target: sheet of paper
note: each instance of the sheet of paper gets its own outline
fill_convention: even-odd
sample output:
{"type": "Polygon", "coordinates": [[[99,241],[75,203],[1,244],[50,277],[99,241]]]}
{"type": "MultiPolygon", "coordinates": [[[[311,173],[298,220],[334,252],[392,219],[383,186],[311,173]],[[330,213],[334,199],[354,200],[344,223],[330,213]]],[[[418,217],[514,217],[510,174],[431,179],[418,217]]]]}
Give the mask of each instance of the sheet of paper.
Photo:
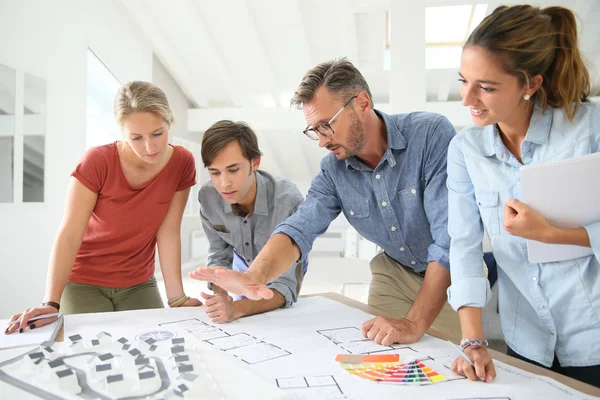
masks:
{"type": "MultiPolygon", "coordinates": [[[[96,315],[89,314],[68,316],[65,322],[65,336],[92,330],[94,334],[103,327],[110,326],[116,335],[135,336],[147,331],[152,332],[153,337],[162,338],[171,328],[183,329],[190,340],[194,340],[197,347],[230,360],[235,365],[242,366],[268,382],[277,390],[302,399],[356,399],[375,398],[379,400],[415,397],[434,400],[494,398],[514,400],[587,399],[592,398],[549,379],[538,377],[496,361],[498,376],[493,384],[473,383],[453,373],[449,368],[457,353],[444,341],[427,335],[417,343],[406,345],[380,346],[362,337],[361,324],[373,316],[325,298],[313,297],[301,299],[291,308],[239,319],[229,324],[213,324],[205,314],[203,308],[187,309],[146,310],[96,315]],[[360,378],[343,369],[335,360],[336,354],[399,354],[402,363],[419,360],[437,372],[445,376],[446,380],[424,386],[384,384],[360,378]]],[[[215,356],[215,364],[219,364],[219,358],[215,356]]]]}
{"type": "MultiPolygon", "coordinates": [[[[14,332],[10,335],[0,334],[0,349],[5,349],[23,347],[38,345],[43,342],[48,341],[53,341],[62,323],[62,316],[54,322],[35,329],[26,328],[22,333],[14,332]]],[[[6,327],[11,320],[0,320],[0,327],[6,327]]]]}

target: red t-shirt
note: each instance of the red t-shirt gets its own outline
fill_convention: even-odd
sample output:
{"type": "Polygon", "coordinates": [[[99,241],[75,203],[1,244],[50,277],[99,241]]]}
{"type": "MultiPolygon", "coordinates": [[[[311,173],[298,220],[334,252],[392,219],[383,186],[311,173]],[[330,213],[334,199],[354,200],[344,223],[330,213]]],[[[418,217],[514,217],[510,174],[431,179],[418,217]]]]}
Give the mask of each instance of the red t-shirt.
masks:
{"type": "Polygon", "coordinates": [[[129,185],[122,170],[116,143],[91,148],[86,153],[72,175],[86,187],[98,195],[97,201],[88,223],[79,251],[69,278],[73,282],[108,287],[124,287],[140,284],[151,278],[155,269],[155,251],[157,231],[166,214],[175,192],[187,189],[196,183],[195,161],[192,153],[180,146],[174,146],[172,156],[164,168],[151,180],[140,187],[134,188],[129,185]]]}

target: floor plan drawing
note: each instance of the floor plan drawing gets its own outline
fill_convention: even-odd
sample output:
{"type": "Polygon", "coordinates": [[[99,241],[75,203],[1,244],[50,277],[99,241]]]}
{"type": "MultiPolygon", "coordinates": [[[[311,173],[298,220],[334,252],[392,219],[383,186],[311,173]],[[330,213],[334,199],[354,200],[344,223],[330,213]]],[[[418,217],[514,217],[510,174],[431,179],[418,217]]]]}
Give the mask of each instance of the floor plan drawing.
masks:
{"type": "Polygon", "coordinates": [[[279,388],[293,393],[298,398],[302,400],[329,400],[344,399],[348,398],[344,394],[338,383],[332,375],[326,375],[324,376],[309,376],[289,377],[277,378],[276,383],[279,388]]]}
{"type": "Polygon", "coordinates": [[[221,328],[196,319],[183,320],[160,324],[161,328],[169,326],[180,328],[185,330],[200,340],[217,348],[239,359],[245,363],[251,365],[283,357],[291,354],[290,352],[270,343],[261,340],[247,333],[238,333],[232,334],[221,328]]]}

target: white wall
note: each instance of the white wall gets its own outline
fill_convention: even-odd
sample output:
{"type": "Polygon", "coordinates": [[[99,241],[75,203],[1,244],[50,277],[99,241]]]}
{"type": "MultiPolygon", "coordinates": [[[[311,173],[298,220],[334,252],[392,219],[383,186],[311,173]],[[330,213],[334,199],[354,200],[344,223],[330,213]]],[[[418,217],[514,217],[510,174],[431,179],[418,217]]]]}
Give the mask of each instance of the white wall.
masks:
{"type": "Polygon", "coordinates": [[[152,82],[161,88],[167,96],[169,103],[174,115],[175,122],[170,130],[171,136],[176,136],[197,142],[201,142],[201,137],[196,134],[190,134],[188,128],[188,109],[193,106],[192,104],[179,85],[157,57],[153,57],[153,61],[152,82]]]}
{"type": "Polygon", "coordinates": [[[47,81],[47,116],[45,204],[0,204],[0,271],[4,279],[0,280],[0,318],[6,318],[11,314],[38,304],[42,299],[49,255],[52,244],[63,213],[63,203],[70,173],[85,150],[86,114],[86,48],[90,46],[123,82],[132,79],[152,81],[152,50],[118,0],[63,0],[59,2],[21,0],[0,2],[0,63],[24,70],[47,81]]]}
{"type": "MultiPolygon", "coordinates": [[[[188,129],[188,109],[193,106],[177,82],[173,79],[171,75],[158,58],[154,57],[153,62],[153,78],[152,82],[161,88],[167,96],[171,109],[173,110],[175,122],[170,130],[170,137],[177,136],[197,143],[201,143],[201,134],[197,133],[191,133],[188,129]]],[[[194,230],[202,230],[199,214],[192,216],[184,216],[182,223],[181,236],[181,245],[182,263],[189,263],[191,256],[191,235],[194,230]]],[[[207,175],[203,169],[198,169],[197,174],[197,182],[202,182],[208,179],[207,175]]],[[[200,265],[205,262],[201,260],[196,264],[200,265]]],[[[198,161],[197,159],[197,165],[201,165],[198,161]]],[[[159,265],[157,258],[157,266],[159,265]]]]}

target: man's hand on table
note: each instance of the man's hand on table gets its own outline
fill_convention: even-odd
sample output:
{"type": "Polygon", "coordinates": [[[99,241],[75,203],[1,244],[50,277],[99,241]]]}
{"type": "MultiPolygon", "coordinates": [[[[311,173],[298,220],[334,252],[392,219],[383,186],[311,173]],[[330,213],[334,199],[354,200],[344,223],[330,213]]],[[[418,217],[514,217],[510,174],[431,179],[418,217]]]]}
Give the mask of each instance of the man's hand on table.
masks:
{"type": "Polygon", "coordinates": [[[396,343],[414,343],[421,339],[425,333],[423,329],[413,322],[406,319],[400,319],[400,320],[378,316],[362,324],[362,332],[364,336],[372,340],[376,343],[386,346],[396,343]]]}

